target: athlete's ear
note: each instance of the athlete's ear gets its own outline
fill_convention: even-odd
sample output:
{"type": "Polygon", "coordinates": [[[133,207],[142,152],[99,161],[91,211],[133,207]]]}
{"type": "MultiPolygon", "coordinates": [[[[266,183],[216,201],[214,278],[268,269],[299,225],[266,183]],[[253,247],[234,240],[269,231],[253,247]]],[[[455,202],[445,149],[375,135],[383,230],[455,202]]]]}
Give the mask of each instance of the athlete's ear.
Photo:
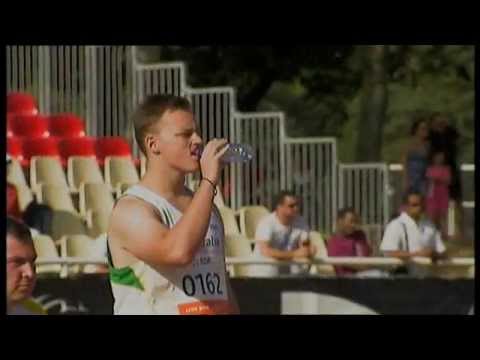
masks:
{"type": "Polygon", "coordinates": [[[159,143],[158,139],[156,136],[149,134],[148,133],[145,137],[145,146],[147,150],[148,151],[156,155],[158,155],[160,154],[159,143]]]}

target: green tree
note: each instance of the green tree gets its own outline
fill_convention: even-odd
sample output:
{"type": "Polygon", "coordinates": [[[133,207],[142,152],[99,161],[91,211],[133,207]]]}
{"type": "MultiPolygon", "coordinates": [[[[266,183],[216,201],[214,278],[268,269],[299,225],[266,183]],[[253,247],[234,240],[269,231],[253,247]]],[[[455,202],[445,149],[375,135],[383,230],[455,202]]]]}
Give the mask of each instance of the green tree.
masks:
{"type": "Polygon", "coordinates": [[[256,111],[273,110],[286,112],[288,134],[292,136],[336,136],[339,142],[338,150],[341,161],[378,161],[399,162],[400,152],[409,138],[408,130],[413,116],[420,112],[428,114],[439,111],[451,114],[453,125],[459,129],[461,136],[461,154],[463,162],[472,162],[474,145],[474,47],[467,45],[448,45],[308,46],[277,47],[271,46],[217,46],[181,47],[177,46],[145,47],[143,61],[185,61],[188,68],[188,84],[193,87],[232,86],[237,89],[239,111],[256,111]]]}
{"type": "Polygon", "coordinates": [[[358,136],[356,156],[356,161],[365,161],[376,162],[381,160],[381,150],[383,133],[383,129],[385,122],[388,96],[386,64],[387,54],[387,45],[376,45],[361,47],[364,68],[361,101],[361,109],[360,118],[358,124],[358,136]]]}
{"type": "Polygon", "coordinates": [[[275,82],[292,83],[299,81],[307,90],[305,99],[338,92],[341,87],[345,88],[350,86],[348,78],[345,73],[345,63],[352,48],[351,46],[325,46],[321,47],[303,46],[282,47],[268,46],[209,46],[189,47],[167,46],[161,49],[161,60],[166,61],[184,61],[188,64],[189,74],[188,80],[190,85],[196,87],[219,86],[232,86],[236,88],[238,97],[237,102],[239,110],[247,112],[257,110],[259,104],[265,97],[275,82]]]}
{"type": "MultiPolygon", "coordinates": [[[[446,113],[450,115],[452,124],[457,127],[460,133],[460,162],[473,162],[474,132],[474,47],[465,45],[415,45],[413,46],[389,46],[386,67],[388,102],[382,134],[381,160],[389,162],[399,162],[402,150],[409,139],[409,129],[413,119],[418,113],[428,116],[437,111],[446,113]]],[[[342,161],[347,162],[356,161],[358,151],[357,144],[361,138],[359,134],[362,105],[363,92],[359,91],[353,98],[344,97],[348,116],[348,120],[343,125],[339,139],[339,154],[342,161]]],[[[352,57],[352,67],[359,66],[361,62],[358,54],[352,57]]]]}

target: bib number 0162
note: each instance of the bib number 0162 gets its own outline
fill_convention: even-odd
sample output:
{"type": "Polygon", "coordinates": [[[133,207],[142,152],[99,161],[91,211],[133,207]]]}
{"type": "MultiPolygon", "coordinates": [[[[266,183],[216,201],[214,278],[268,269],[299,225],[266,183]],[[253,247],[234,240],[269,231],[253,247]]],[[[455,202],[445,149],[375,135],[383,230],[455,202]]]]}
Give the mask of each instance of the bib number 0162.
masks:
{"type": "Polygon", "coordinates": [[[212,273],[208,272],[205,274],[200,273],[194,276],[189,275],[185,275],[182,280],[183,291],[189,296],[195,296],[196,294],[201,292],[203,295],[210,294],[212,295],[217,294],[222,295],[223,292],[220,286],[220,276],[216,273],[212,273]]]}

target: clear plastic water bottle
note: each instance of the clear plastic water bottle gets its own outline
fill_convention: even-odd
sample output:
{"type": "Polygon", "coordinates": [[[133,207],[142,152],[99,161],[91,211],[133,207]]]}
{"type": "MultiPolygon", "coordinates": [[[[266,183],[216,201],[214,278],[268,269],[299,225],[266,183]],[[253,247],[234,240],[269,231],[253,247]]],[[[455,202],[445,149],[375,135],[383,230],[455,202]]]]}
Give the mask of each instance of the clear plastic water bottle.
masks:
{"type": "Polygon", "coordinates": [[[254,155],[254,150],[250,145],[244,144],[237,144],[228,144],[228,149],[222,157],[222,161],[226,163],[241,163],[247,162],[253,159],[254,155]]]}
{"type": "MultiPolygon", "coordinates": [[[[226,163],[244,163],[249,161],[254,158],[254,151],[251,146],[246,144],[242,144],[230,143],[228,145],[228,149],[222,157],[222,161],[226,163]]],[[[203,150],[202,147],[199,151],[200,156],[203,150]]]]}

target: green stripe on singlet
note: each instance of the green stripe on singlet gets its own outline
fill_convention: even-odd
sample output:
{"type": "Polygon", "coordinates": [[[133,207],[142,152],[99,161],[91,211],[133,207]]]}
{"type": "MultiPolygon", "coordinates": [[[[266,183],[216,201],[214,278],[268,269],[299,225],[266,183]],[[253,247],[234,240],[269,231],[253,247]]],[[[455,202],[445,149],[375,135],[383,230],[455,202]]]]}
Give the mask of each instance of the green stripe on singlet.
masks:
{"type": "Polygon", "coordinates": [[[167,210],[169,209],[162,208],[161,211],[163,215],[164,219],[168,228],[171,228],[173,225],[173,220],[169,211],[167,210]]]}
{"type": "Polygon", "coordinates": [[[106,240],[107,250],[107,255],[108,263],[109,267],[113,268],[113,261],[110,250],[108,240],[108,236],[106,240]]]}
{"type": "Polygon", "coordinates": [[[166,209],[171,221],[171,227],[173,227],[175,223],[174,222],[173,216],[169,209],[166,209]]]}
{"type": "Polygon", "coordinates": [[[139,289],[139,290],[144,291],[144,288],[139,278],[135,274],[132,268],[127,266],[122,268],[115,268],[109,267],[109,275],[111,282],[115,284],[127,286],[139,289]]]}

